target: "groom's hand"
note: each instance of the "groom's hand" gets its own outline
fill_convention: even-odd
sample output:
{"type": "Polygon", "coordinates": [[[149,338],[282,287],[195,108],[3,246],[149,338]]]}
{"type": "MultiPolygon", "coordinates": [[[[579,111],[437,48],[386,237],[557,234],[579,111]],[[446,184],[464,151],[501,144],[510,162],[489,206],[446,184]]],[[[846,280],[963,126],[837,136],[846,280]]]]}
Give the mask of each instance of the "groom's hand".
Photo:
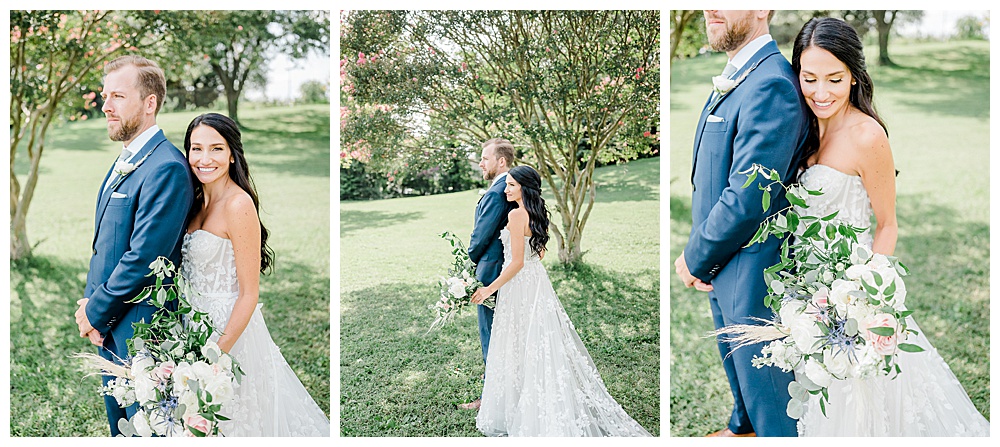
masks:
{"type": "Polygon", "coordinates": [[[90,331],[87,336],[93,345],[97,346],[103,346],[104,337],[95,329],[90,331]]]}
{"type": "Polygon", "coordinates": [[[675,271],[685,285],[685,287],[689,288],[693,286],[698,290],[704,292],[708,292],[714,290],[713,286],[702,281],[691,274],[686,264],[686,261],[682,252],[680,256],[674,261],[675,271]]]}
{"type": "Polygon", "coordinates": [[[79,331],[81,337],[87,337],[90,332],[94,330],[86,314],[86,305],[89,300],[88,298],[83,298],[77,301],[79,307],[75,313],[75,316],[79,331]]]}

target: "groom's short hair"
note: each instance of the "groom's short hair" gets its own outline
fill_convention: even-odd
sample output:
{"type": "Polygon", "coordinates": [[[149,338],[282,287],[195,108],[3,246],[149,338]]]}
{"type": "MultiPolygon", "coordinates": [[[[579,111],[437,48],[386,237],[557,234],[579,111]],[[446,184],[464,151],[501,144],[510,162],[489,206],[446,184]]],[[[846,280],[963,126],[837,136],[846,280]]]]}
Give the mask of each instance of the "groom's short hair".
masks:
{"type": "Polygon", "coordinates": [[[156,95],[157,99],[155,114],[158,114],[165,98],[166,86],[165,76],[163,71],[156,62],[137,55],[126,55],[117,58],[105,65],[104,70],[105,75],[127,66],[133,66],[137,68],[139,73],[137,82],[137,86],[144,99],[151,94],[156,95]]]}
{"type": "Polygon", "coordinates": [[[514,147],[510,141],[500,138],[493,138],[483,143],[484,148],[488,147],[492,145],[494,154],[498,159],[502,158],[506,160],[506,167],[508,168],[513,167],[514,159],[514,147]]]}

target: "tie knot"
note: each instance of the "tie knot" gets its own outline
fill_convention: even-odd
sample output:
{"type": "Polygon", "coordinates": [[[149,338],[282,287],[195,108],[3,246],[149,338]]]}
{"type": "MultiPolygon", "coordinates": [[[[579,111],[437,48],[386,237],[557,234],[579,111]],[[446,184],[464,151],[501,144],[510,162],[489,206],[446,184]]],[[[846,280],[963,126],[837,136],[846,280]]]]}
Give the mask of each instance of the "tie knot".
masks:
{"type": "Polygon", "coordinates": [[[132,156],[133,152],[127,148],[123,147],[121,153],[119,157],[122,161],[126,161],[132,156]]]}
{"type": "Polygon", "coordinates": [[[728,78],[732,76],[737,70],[735,66],[731,63],[727,63],[722,73],[722,77],[728,78]]]}

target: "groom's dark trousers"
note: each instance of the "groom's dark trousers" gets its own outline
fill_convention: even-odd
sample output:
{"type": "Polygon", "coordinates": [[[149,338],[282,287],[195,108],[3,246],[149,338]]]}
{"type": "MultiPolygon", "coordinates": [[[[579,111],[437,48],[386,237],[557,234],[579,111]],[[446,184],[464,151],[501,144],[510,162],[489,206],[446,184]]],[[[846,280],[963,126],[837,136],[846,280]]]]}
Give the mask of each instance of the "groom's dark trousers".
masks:
{"type": "MultiPolygon", "coordinates": [[[[120,175],[110,170],[101,184],[96,207],[95,227],[90,264],[84,297],[89,298],[85,311],[91,324],[104,338],[104,346],[98,350],[103,358],[114,361],[128,358],[127,340],[133,336],[133,323],[145,320],[149,322],[156,308],[145,302],[135,304],[125,303],[140,294],[143,288],[154,284],[156,277],[148,277],[150,263],[160,256],[166,257],[179,268],[182,238],[193,199],[193,176],[184,154],[168,141],[160,130],[132,159],[133,163],[145,158],[141,165],[119,182],[120,175]],[[110,177],[116,178],[105,190],[104,185],[110,177]]],[[[112,436],[119,435],[118,419],[131,417],[137,410],[136,405],[121,409],[113,397],[105,396],[105,403],[112,436]]],[[[111,377],[104,376],[103,383],[107,384],[111,377]]]]}
{"type": "MultiPolygon", "coordinates": [[[[502,243],[500,239],[500,232],[507,224],[509,212],[517,206],[513,202],[507,202],[504,191],[506,184],[504,178],[500,178],[491,185],[480,199],[476,208],[474,226],[468,249],[470,258],[476,265],[476,278],[485,285],[492,283],[501,273],[504,259],[502,243]]],[[[478,305],[478,322],[484,364],[487,360],[494,310],[482,305],[478,305]]]]}
{"type": "MultiPolygon", "coordinates": [[[[765,243],[744,247],[766,216],[787,206],[781,186],[771,186],[772,206],[765,213],[758,184],[766,186],[770,182],[762,176],[746,188],[741,188],[748,178],[741,173],[756,163],[778,171],[786,184],[793,177],[807,133],[806,106],[799,91],[797,78],[773,41],[759,50],[731,79],[738,79],[751,67],[756,66],[738,86],[722,97],[711,95],[700,117],[694,142],[692,181],[692,231],[684,252],[685,261],[692,275],[713,286],[714,291],[708,293],[715,326],[755,323],[749,317],[770,319],[773,313],[762,303],[767,291],[762,270],[779,262],[780,241],[772,237],[765,243]]],[[[718,345],[734,399],[734,406],[728,426],[734,433],[756,432],[758,436],[796,436],[796,422],[785,414],[789,398],[787,387],[794,376],[774,367],[755,368],[751,363],[752,357],[760,355],[761,343],[732,351],[728,343],[720,340],[718,345]]]]}

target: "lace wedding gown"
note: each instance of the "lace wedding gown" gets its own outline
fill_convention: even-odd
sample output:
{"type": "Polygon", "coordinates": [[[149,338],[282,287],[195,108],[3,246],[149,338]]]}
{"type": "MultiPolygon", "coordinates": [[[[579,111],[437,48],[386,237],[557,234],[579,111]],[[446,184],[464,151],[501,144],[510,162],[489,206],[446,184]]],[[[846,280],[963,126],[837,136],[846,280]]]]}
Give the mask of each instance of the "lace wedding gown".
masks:
{"type": "MultiPolygon", "coordinates": [[[[290,437],[294,436],[325,437],[330,435],[330,421],[298,379],[271,338],[260,310],[263,304],[258,304],[246,328],[229,352],[236,358],[245,374],[236,394],[234,403],[220,412],[232,420],[220,424],[221,431],[225,436],[260,437],[290,437]]],[[[238,295],[238,286],[232,242],[202,229],[183,236],[181,272],[198,294],[188,298],[193,308],[209,315],[220,332],[225,328],[238,295]]],[[[212,338],[218,339],[218,332],[212,338]]]]}
{"type": "MultiPolygon", "coordinates": [[[[870,380],[835,380],[829,388],[830,399],[826,407],[826,416],[821,412],[818,396],[812,396],[805,413],[798,423],[800,436],[989,436],[989,422],[980,414],[951,370],[920,330],[911,316],[907,321],[908,327],[918,331],[919,335],[907,338],[906,342],[920,345],[925,351],[917,353],[902,352],[898,358],[902,373],[894,379],[880,377],[870,380]]],[[[795,209],[801,215],[825,216],[839,210],[834,221],[861,227],[871,227],[872,207],[861,177],[847,174],[825,165],[815,164],[800,175],[800,184],[811,190],[822,189],[823,195],[807,197],[807,209],[795,209]]],[[[871,247],[872,243],[871,231],[858,236],[859,242],[871,247]]]]}
{"type": "MultiPolygon", "coordinates": [[[[525,236],[525,260],[523,268],[499,290],[486,368],[485,383],[479,412],[476,419],[477,428],[487,436],[650,436],[609,394],[591,358],[556,295],[540,259],[528,248],[528,240],[525,236]]],[[[510,232],[504,228],[500,234],[504,246],[505,268],[511,261],[510,232]]]]}

